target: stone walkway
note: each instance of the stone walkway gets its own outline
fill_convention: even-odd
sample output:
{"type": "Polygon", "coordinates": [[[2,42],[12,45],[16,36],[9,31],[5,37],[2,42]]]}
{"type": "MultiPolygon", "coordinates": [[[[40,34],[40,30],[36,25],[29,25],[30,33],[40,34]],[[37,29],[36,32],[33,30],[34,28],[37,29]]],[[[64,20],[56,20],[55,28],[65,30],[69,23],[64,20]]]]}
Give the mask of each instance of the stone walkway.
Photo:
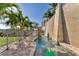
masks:
{"type": "MultiPolygon", "coordinates": [[[[15,42],[9,45],[9,50],[6,50],[0,54],[0,55],[5,56],[32,56],[33,55],[35,51],[36,45],[34,41],[35,37],[36,39],[36,35],[37,34],[33,33],[32,34],[24,39],[23,39],[20,41],[15,42]]],[[[2,48],[2,50],[3,50],[3,49],[2,48]]]]}
{"type": "Polygon", "coordinates": [[[76,54],[71,51],[60,44],[60,46],[57,46],[55,41],[51,40],[50,39],[51,46],[52,44],[56,46],[55,47],[50,49],[53,51],[56,51],[58,54],[58,56],[76,56],[76,54]]]}

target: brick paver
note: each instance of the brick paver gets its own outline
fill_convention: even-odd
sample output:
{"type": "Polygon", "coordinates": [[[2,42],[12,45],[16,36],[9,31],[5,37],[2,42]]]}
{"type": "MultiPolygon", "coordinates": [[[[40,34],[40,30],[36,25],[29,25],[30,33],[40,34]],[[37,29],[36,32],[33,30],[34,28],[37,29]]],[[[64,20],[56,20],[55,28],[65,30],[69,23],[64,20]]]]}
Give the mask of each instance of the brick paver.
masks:
{"type": "MultiPolygon", "coordinates": [[[[36,38],[36,34],[35,36],[36,33],[32,33],[32,34],[24,39],[23,39],[20,41],[18,41],[14,43],[9,46],[9,50],[7,50],[1,53],[0,55],[5,56],[32,56],[34,54],[36,47],[36,43],[35,45],[34,39],[36,38]]],[[[2,48],[2,50],[3,50],[3,49],[2,48]]]]}

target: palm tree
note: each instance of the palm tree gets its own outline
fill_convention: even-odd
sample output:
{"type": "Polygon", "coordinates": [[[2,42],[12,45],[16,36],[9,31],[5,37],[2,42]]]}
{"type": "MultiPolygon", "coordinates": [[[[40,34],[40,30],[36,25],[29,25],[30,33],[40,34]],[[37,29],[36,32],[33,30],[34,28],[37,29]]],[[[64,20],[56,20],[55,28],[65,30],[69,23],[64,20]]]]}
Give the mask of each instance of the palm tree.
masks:
{"type": "MultiPolygon", "coordinates": [[[[2,17],[7,11],[7,9],[14,7],[18,8],[18,5],[13,3],[12,4],[10,3],[0,3],[0,18],[2,18],[2,17]]],[[[8,35],[7,37],[7,51],[8,49],[8,35]]]]}
{"type": "Polygon", "coordinates": [[[25,27],[32,27],[32,23],[33,24],[26,15],[25,18],[22,14],[22,11],[20,11],[19,6],[17,4],[11,3],[4,3],[6,4],[2,3],[0,5],[0,15],[3,16],[4,20],[5,18],[9,18],[9,19],[6,23],[7,25],[11,25],[12,28],[16,27],[18,24],[21,28],[19,29],[23,29],[25,27]],[[13,6],[17,8],[18,12],[16,13],[13,12],[12,9],[13,6]],[[6,8],[7,10],[8,8],[9,12],[7,12],[6,8]],[[9,10],[9,8],[10,6],[11,10],[9,10]],[[7,15],[4,15],[5,14],[7,15]]]}
{"type": "Polygon", "coordinates": [[[52,5],[51,6],[50,10],[51,9],[54,11],[56,9],[57,3],[52,3],[48,5],[52,5]]]}
{"type": "Polygon", "coordinates": [[[44,15],[43,18],[46,18],[47,20],[51,18],[51,15],[52,17],[55,13],[56,8],[57,4],[58,3],[53,3],[48,5],[51,5],[51,8],[49,9],[48,10],[44,15]]]}
{"type": "Polygon", "coordinates": [[[6,11],[7,13],[7,9],[10,8],[14,7],[19,8],[17,4],[13,3],[0,3],[0,15],[1,17],[4,13],[5,14],[6,11]]]}
{"type": "Polygon", "coordinates": [[[28,28],[26,29],[30,28],[30,29],[34,28],[33,24],[35,23],[31,21],[30,20],[28,16],[23,16],[22,11],[19,10],[17,13],[13,13],[12,11],[8,13],[7,11],[6,14],[8,14],[3,17],[5,18],[9,18],[9,20],[4,24],[9,25],[10,25],[12,29],[14,29],[18,26],[21,28],[18,28],[22,31],[24,28],[28,28]]]}
{"type": "Polygon", "coordinates": [[[8,25],[12,26],[10,27],[12,28],[16,28],[14,27],[20,26],[21,28],[21,30],[24,25],[25,20],[26,16],[25,19],[22,14],[20,13],[22,12],[13,13],[11,10],[10,12],[6,12],[6,15],[4,15],[4,19],[7,18],[10,20],[7,20],[5,24],[8,25]]]}
{"type": "MultiPolygon", "coordinates": [[[[7,12],[6,11],[6,16],[5,14],[4,18],[9,18],[9,20],[4,24],[9,25],[10,25],[12,29],[18,28],[17,27],[17,26],[21,27],[19,28],[20,32],[22,32],[24,36],[24,39],[25,39],[25,34],[26,34],[23,30],[23,29],[31,27],[29,28],[32,28],[32,22],[30,21],[28,16],[23,16],[22,11],[18,10],[18,12],[17,13],[11,12],[13,11],[7,12]]],[[[23,38],[23,37],[19,37],[20,38],[18,38],[20,42],[21,38],[23,38]]]]}
{"type": "Polygon", "coordinates": [[[16,17],[17,15],[13,13],[5,13],[8,14],[3,17],[4,19],[8,18],[8,19],[5,24],[8,25],[10,25],[13,30],[17,24],[18,20],[16,17]]]}
{"type": "Polygon", "coordinates": [[[49,10],[44,14],[43,18],[49,19],[50,17],[51,19],[52,14],[50,10],[49,10]]]}

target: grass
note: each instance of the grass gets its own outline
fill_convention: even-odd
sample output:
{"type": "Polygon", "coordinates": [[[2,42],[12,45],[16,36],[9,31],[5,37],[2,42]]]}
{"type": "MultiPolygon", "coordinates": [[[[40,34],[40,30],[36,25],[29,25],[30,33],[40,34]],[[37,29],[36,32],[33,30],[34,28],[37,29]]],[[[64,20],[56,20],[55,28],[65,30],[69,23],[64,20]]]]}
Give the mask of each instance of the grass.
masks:
{"type": "MultiPolygon", "coordinates": [[[[0,47],[1,47],[7,44],[7,37],[0,37],[0,47]]],[[[8,37],[8,43],[12,43],[12,42],[16,41],[16,37],[8,37]]]]}

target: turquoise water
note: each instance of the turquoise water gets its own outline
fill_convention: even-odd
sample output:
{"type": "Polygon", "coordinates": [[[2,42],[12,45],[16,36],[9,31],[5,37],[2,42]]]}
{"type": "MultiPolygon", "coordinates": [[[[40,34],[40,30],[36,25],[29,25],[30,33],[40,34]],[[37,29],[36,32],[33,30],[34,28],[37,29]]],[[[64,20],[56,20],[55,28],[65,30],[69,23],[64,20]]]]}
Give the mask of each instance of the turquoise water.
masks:
{"type": "Polygon", "coordinates": [[[48,38],[43,36],[42,37],[38,37],[36,41],[36,49],[35,56],[75,56],[75,53],[71,52],[69,52],[71,51],[61,46],[57,46],[56,44],[57,43],[52,40],[48,40],[48,38]],[[55,50],[51,50],[51,48],[56,49],[60,50],[58,52],[55,50]],[[49,50],[48,51],[48,49],[49,49],[49,50]]]}
{"type": "Polygon", "coordinates": [[[51,48],[51,46],[47,38],[45,37],[38,37],[36,41],[36,46],[37,44],[36,48],[36,52],[35,55],[38,56],[56,56],[58,54],[54,51],[48,51],[47,48],[51,48]]]}

